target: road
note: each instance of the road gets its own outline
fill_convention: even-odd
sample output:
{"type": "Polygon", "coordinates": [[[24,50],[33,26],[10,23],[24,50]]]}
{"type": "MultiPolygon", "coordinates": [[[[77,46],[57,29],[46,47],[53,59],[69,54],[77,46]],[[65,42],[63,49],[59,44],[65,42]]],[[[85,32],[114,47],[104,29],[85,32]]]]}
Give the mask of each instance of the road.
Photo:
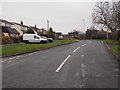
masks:
{"type": "Polygon", "coordinates": [[[23,55],[5,58],[3,58],[2,65],[3,65],[2,70],[3,68],[3,80],[2,85],[3,83],[3,88],[118,88],[118,76],[119,78],[118,71],[118,61],[116,58],[101,41],[91,40],[82,40],[80,41],[72,44],[61,46],[56,47],[45,50],[27,54],[23,55]]]}

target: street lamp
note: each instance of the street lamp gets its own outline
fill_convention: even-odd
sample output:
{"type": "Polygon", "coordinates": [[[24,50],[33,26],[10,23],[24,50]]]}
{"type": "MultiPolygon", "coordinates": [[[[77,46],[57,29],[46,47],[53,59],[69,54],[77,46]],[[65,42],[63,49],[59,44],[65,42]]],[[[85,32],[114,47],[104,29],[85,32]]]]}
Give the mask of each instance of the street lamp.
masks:
{"type": "Polygon", "coordinates": [[[83,24],[84,32],[85,34],[85,19],[83,19],[83,24]]]}

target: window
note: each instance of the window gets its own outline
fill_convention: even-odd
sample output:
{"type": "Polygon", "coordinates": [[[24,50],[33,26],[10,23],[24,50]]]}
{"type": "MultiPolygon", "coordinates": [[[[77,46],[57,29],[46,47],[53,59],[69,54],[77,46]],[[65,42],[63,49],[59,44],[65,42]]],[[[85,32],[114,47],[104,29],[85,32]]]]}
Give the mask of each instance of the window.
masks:
{"type": "Polygon", "coordinates": [[[27,27],[22,27],[22,30],[26,30],[27,32],[27,27]]]}
{"type": "Polygon", "coordinates": [[[33,37],[36,39],[41,39],[39,37],[35,36],[33,37]]]}
{"type": "Polygon", "coordinates": [[[14,28],[14,24],[13,26],[12,24],[10,28],[14,28]]]}
{"type": "Polygon", "coordinates": [[[6,26],[8,27],[12,26],[8,23],[6,23],[6,26]]]}
{"type": "Polygon", "coordinates": [[[5,23],[4,22],[0,22],[0,26],[5,26],[5,23]]]}

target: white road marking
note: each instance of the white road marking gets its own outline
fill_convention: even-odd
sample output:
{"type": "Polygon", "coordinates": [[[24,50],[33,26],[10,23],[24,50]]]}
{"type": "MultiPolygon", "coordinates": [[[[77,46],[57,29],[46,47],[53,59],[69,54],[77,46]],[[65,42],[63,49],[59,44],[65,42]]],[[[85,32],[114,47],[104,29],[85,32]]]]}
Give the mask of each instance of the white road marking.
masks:
{"type": "Polygon", "coordinates": [[[34,53],[31,53],[27,55],[32,55],[34,53]]]}
{"type": "Polygon", "coordinates": [[[119,77],[120,75],[116,74],[118,75],[111,75],[114,77],[119,77]]]}
{"type": "Polygon", "coordinates": [[[110,48],[107,44],[108,49],[110,49],[110,48]]]}
{"type": "Polygon", "coordinates": [[[79,72],[78,73],[77,71],[76,76],[79,76],[79,72]]]}
{"type": "Polygon", "coordinates": [[[16,57],[11,57],[13,58],[8,58],[10,59],[14,59],[16,57]]]}
{"type": "Polygon", "coordinates": [[[116,69],[113,69],[113,71],[118,72],[119,71],[117,67],[116,69]]]}
{"type": "Polygon", "coordinates": [[[84,57],[86,55],[81,55],[81,57],[84,57]]]}
{"type": "Polygon", "coordinates": [[[85,44],[81,45],[83,46],[87,45],[85,44]]]}
{"type": "Polygon", "coordinates": [[[77,47],[79,48],[77,48],[72,52],[76,52],[80,47],[77,47]]]}
{"type": "Polygon", "coordinates": [[[82,77],[85,77],[85,69],[86,65],[82,64],[81,65],[82,70],[81,71],[82,77]]]}
{"type": "Polygon", "coordinates": [[[101,41],[102,43],[104,42],[102,41],[101,41]]]}
{"type": "Polygon", "coordinates": [[[68,55],[66,59],[62,62],[55,72],[59,72],[62,67],[65,63],[70,57],[72,55],[68,55]]]}
{"type": "Polygon", "coordinates": [[[79,85],[79,88],[84,88],[86,87],[82,84],[83,85],[79,85]]]}

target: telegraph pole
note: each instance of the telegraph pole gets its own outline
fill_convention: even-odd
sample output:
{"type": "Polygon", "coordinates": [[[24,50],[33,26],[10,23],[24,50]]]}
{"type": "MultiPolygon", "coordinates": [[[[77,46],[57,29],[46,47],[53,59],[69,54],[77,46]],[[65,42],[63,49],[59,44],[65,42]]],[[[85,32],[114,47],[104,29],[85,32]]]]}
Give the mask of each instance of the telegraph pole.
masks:
{"type": "Polygon", "coordinates": [[[84,32],[85,34],[85,19],[83,19],[83,24],[84,32]]]}
{"type": "Polygon", "coordinates": [[[47,20],[47,31],[49,31],[49,20],[47,20]]]}
{"type": "Polygon", "coordinates": [[[85,19],[83,19],[83,26],[84,38],[85,40],[85,19]]]}

